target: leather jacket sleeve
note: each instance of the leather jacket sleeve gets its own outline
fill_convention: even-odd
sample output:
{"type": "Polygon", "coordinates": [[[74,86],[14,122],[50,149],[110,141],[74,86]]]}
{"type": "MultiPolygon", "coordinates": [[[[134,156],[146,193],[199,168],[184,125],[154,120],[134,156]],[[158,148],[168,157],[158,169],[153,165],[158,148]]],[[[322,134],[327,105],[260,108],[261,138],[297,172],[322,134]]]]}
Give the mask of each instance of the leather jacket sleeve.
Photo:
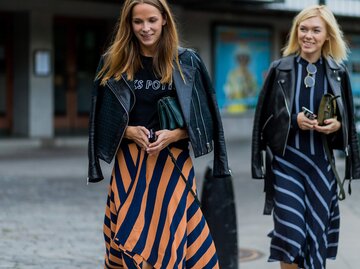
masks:
{"type": "MultiPolygon", "coordinates": [[[[100,85],[100,80],[98,79],[94,81],[94,85],[92,94],[91,107],[89,119],[89,128],[88,133],[89,137],[88,144],[88,182],[98,182],[104,179],[99,161],[99,159],[96,154],[95,149],[96,149],[95,144],[95,122],[97,102],[98,93],[98,89],[100,85]]],[[[101,70],[103,63],[103,58],[101,58],[97,69],[96,74],[101,70]]]]}
{"type": "Polygon", "coordinates": [[[226,177],[231,175],[231,173],[228,164],[227,154],[224,134],[222,122],[218,106],[216,99],[215,91],[205,65],[199,56],[194,52],[195,55],[198,61],[199,67],[200,65],[201,78],[204,86],[208,101],[208,103],[211,113],[214,126],[213,127],[214,152],[213,173],[213,177],[226,177]]]}
{"type": "Polygon", "coordinates": [[[345,96],[346,104],[348,115],[348,129],[349,127],[348,134],[348,155],[346,159],[345,178],[348,179],[360,179],[360,160],[359,149],[358,136],[356,131],[354,115],[355,115],[352,92],[349,75],[345,68],[344,74],[345,72],[343,83],[343,88],[345,96]]]}
{"type": "Polygon", "coordinates": [[[275,73],[275,62],[270,67],[266,78],[264,82],[263,87],[259,95],[254,117],[252,138],[251,161],[251,167],[252,177],[255,179],[262,179],[265,177],[264,173],[265,169],[263,161],[262,151],[266,150],[266,145],[262,139],[262,130],[264,123],[264,119],[267,118],[266,111],[266,102],[271,91],[271,85],[273,84],[275,73]]]}

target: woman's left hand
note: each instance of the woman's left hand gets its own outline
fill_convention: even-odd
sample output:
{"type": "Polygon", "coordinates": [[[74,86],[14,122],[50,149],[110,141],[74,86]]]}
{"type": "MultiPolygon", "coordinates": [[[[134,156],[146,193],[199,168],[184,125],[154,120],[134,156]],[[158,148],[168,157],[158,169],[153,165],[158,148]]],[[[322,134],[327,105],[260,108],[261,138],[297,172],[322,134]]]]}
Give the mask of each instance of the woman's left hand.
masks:
{"type": "Polygon", "coordinates": [[[170,144],[182,139],[184,139],[188,137],[187,131],[184,129],[177,129],[171,130],[163,129],[165,130],[160,130],[156,132],[157,139],[154,143],[149,144],[146,150],[149,155],[154,155],[158,154],[161,150],[165,148],[170,144]]]}
{"type": "Polygon", "coordinates": [[[341,127],[341,122],[338,121],[337,118],[332,118],[324,121],[325,125],[322,126],[318,125],[314,126],[314,129],[319,132],[321,133],[328,134],[338,131],[341,127]]]}

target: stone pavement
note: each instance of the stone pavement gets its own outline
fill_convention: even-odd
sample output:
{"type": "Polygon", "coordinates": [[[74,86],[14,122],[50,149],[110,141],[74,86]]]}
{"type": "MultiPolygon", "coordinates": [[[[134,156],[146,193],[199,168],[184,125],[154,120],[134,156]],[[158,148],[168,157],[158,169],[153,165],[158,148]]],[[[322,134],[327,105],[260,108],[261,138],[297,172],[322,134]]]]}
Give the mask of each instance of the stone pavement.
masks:
{"type": "MultiPolygon", "coordinates": [[[[13,269],[89,269],[102,268],[104,251],[102,232],[103,217],[111,165],[102,163],[105,180],[99,183],[86,185],[87,162],[86,153],[86,141],[70,143],[66,143],[53,147],[43,147],[33,141],[18,141],[1,139],[0,144],[0,268],[13,269]]],[[[230,163],[233,172],[238,224],[238,234],[241,251],[240,269],[279,268],[279,264],[266,262],[270,240],[265,236],[272,228],[272,217],[262,215],[264,196],[262,192],[262,182],[250,179],[250,140],[237,140],[233,139],[227,143],[230,163]]],[[[352,182],[353,194],[341,203],[341,226],[339,255],[337,261],[328,261],[328,269],[358,269],[360,262],[358,251],[360,247],[360,182],[352,182]]],[[[206,156],[194,160],[198,186],[201,191],[203,173],[212,156],[206,156]]],[[[342,174],[344,166],[343,159],[338,158],[339,173],[342,174]]]]}
{"type": "Polygon", "coordinates": [[[96,185],[86,185],[86,177],[85,148],[77,149],[39,149],[20,152],[5,155],[1,154],[0,163],[0,268],[33,269],[53,269],[98,268],[102,267],[103,246],[101,230],[103,212],[105,203],[106,185],[105,181],[96,185]]]}

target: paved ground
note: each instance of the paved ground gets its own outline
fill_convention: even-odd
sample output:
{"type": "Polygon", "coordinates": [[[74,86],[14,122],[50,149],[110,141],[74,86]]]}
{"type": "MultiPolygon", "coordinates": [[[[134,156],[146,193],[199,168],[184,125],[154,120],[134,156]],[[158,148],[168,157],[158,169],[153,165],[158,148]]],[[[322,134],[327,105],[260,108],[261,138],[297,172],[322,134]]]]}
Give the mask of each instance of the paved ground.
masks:
{"type": "Polygon", "coordinates": [[[106,191],[106,182],[87,186],[85,178],[86,172],[85,149],[57,149],[56,151],[50,150],[42,150],[19,152],[17,155],[0,156],[0,268],[36,269],[41,268],[57,269],[88,268],[101,268],[103,251],[101,228],[106,191]]]}
{"type": "MultiPolygon", "coordinates": [[[[35,143],[14,143],[14,141],[0,140],[0,268],[15,269],[73,269],[77,268],[86,269],[102,268],[104,250],[102,234],[102,225],[106,194],[111,165],[103,164],[106,179],[101,183],[86,185],[86,148],[83,143],[75,143],[70,147],[41,148],[35,143]]],[[[271,216],[262,216],[262,209],[264,198],[262,191],[262,181],[250,180],[250,142],[246,140],[228,142],[228,148],[230,163],[234,176],[234,184],[237,208],[238,228],[240,248],[260,253],[259,259],[240,262],[240,269],[279,268],[277,263],[267,264],[266,259],[268,254],[269,242],[266,236],[272,226],[271,216]]],[[[342,216],[340,249],[337,261],[329,261],[328,269],[358,269],[360,261],[358,251],[360,247],[360,182],[353,182],[353,196],[340,203],[342,216]]],[[[198,185],[201,190],[203,173],[206,166],[211,160],[210,156],[196,159],[195,166],[198,185]]],[[[343,171],[343,160],[338,159],[340,175],[343,171]]]]}

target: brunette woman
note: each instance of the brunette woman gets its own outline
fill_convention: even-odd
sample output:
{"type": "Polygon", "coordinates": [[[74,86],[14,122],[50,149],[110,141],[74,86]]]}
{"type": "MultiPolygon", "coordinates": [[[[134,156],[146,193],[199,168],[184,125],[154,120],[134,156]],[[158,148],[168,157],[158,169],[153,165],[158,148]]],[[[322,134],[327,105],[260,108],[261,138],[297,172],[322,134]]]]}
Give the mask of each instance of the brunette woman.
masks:
{"type": "Polygon", "coordinates": [[[95,182],[103,179],[99,163],[99,158],[110,163],[115,156],[114,167],[111,178],[105,215],[104,232],[106,248],[105,268],[218,268],[218,259],[213,241],[206,222],[197,201],[194,170],[188,147],[190,141],[195,157],[210,153],[214,148],[214,176],[221,177],[229,175],[223,130],[213,88],[204,64],[198,55],[192,50],[180,48],[175,24],[169,7],[165,0],[125,0],[119,20],[115,39],[101,59],[97,73],[93,95],[89,137],[89,182],[95,182]],[[160,130],[156,101],[165,96],[173,96],[178,99],[185,122],[186,127],[172,130],[160,130]],[[174,163],[170,157],[167,146],[176,159],[174,163]],[[186,178],[187,184],[181,179],[181,172],[186,178]]]}

